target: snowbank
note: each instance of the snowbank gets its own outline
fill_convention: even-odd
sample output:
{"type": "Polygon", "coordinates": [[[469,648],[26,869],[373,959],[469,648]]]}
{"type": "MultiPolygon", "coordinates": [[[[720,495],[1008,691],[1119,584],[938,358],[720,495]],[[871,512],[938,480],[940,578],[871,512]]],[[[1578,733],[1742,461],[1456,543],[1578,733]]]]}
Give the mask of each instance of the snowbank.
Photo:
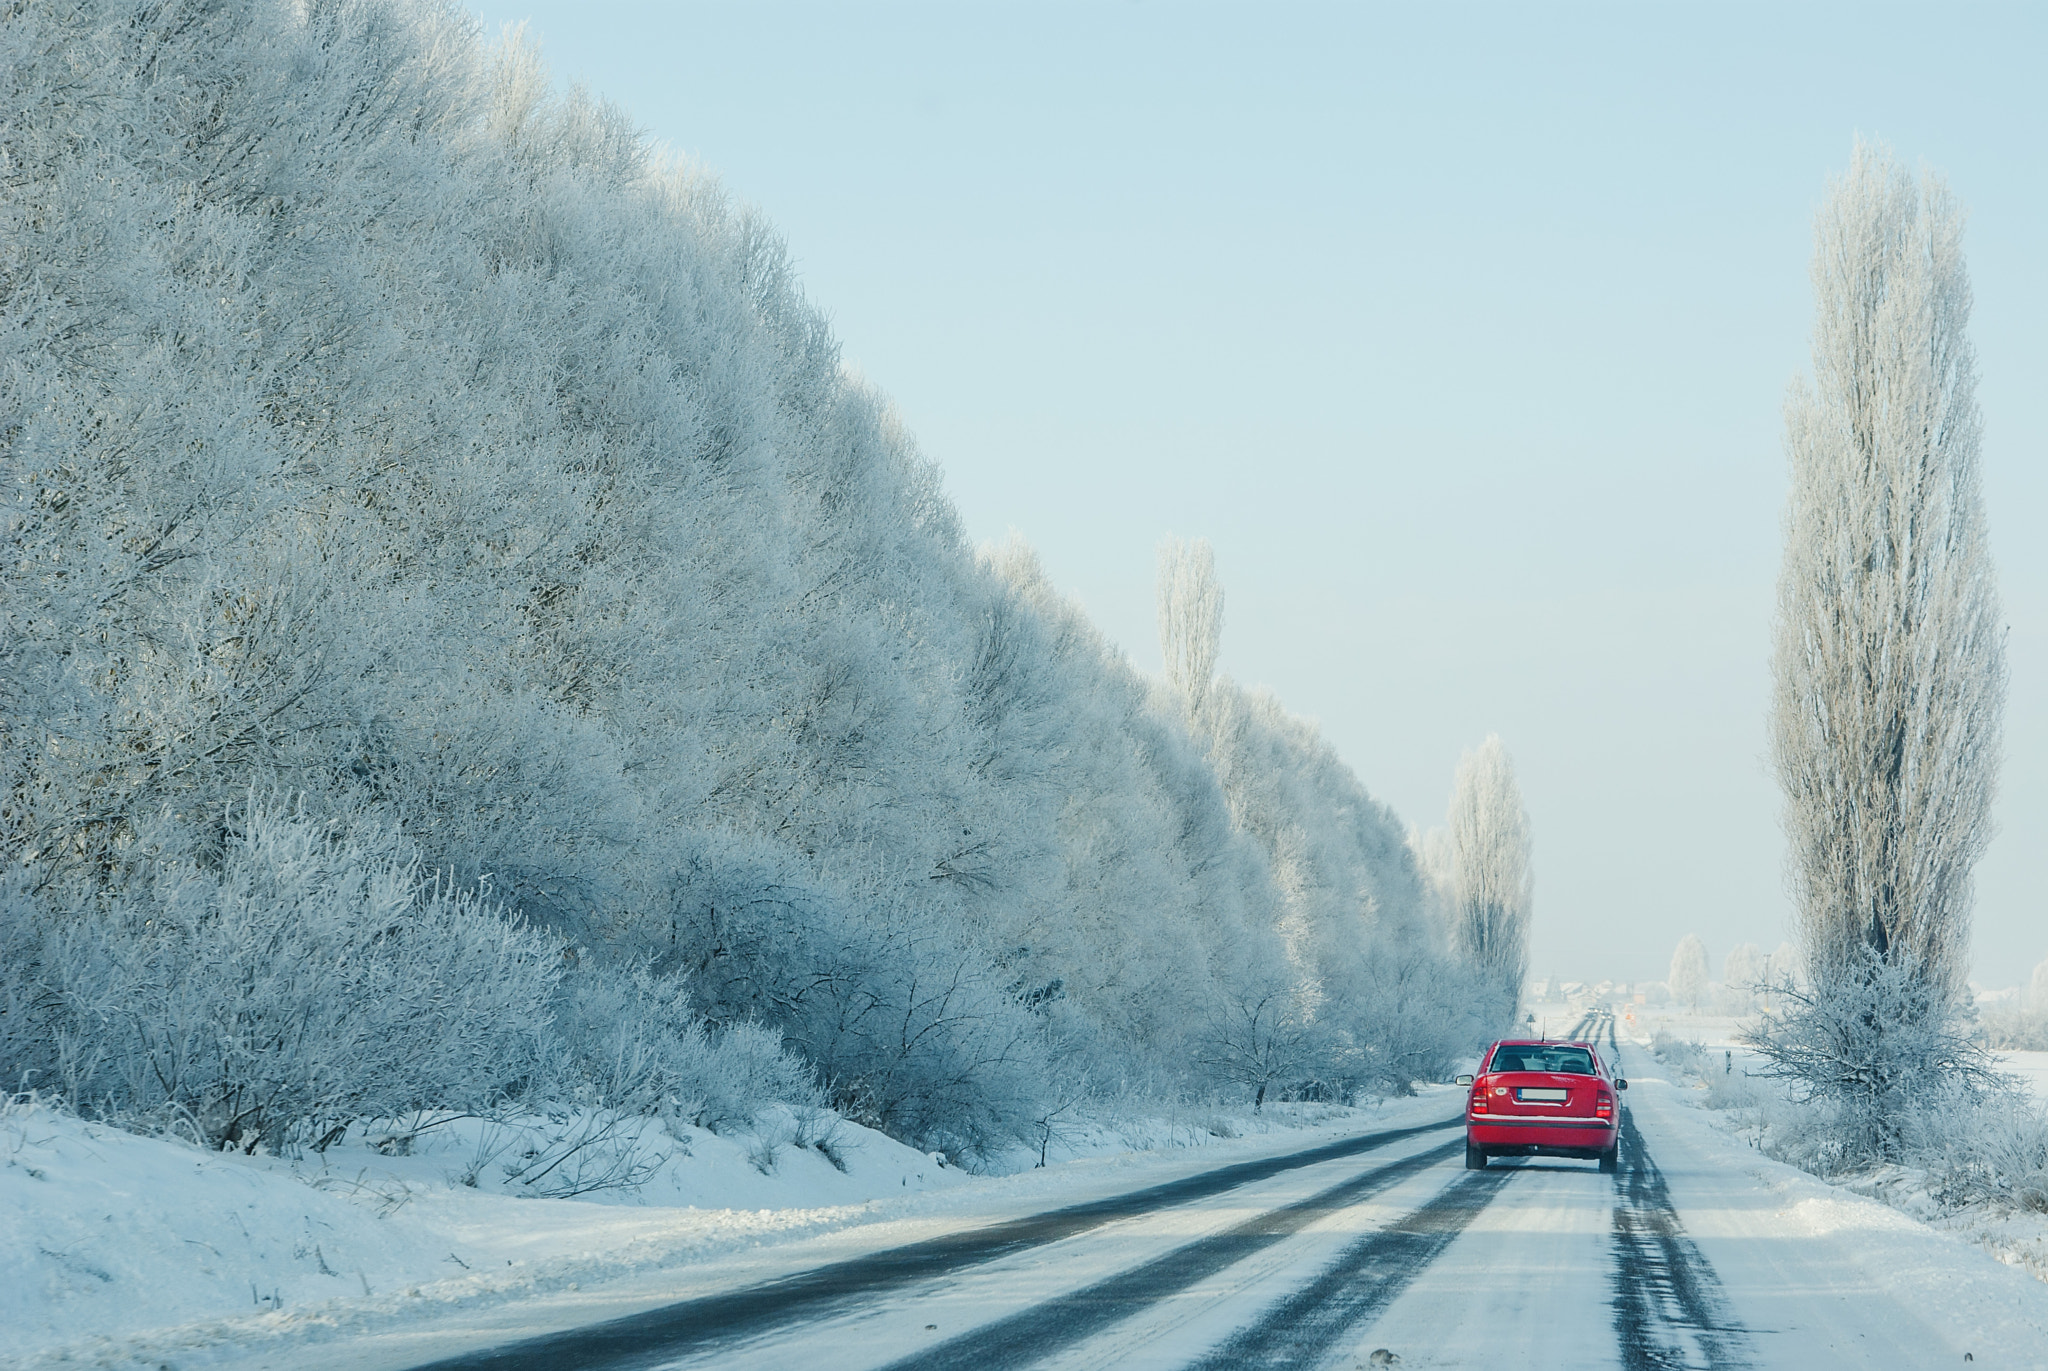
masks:
{"type": "Polygon", "coordinates": [[[16,1104],[0,1123],[0,1359],[23,1358],[81,1342],[111,1354],[126,1334],[202,1320],[182,1342],[207,1342],[235,1325],[335,1318],[338,1305],[420,1298],[428,1286],[442,1300],[494,1295],[689,1259],[740,1242],[755,1242],[851,1221],[875,1197],[956,1184],[962,1173],[868,1130],[839,1122],[833,1145],[844,1171],[819,1148],[795,1146],[783,1131],[729,1138],[686,1127],[650,1158],[659,1164],[637,1189],[594,1191],[580,1200],[522,1198],[503,1158],[530,1144],[531,1134],[470,1118],[419,1134],[403,1152],[388,1139],[351,1138],[322,1157],[296,1162],[203,1151],[181,1142],[135,1136],[39,1107],[16,1104]]]}
{"type": "MultiPolygon", "coordinates": [[[[732,1136],[647,1122],[639,1185],[595,1190],[573,1199],[534,1198],[517,1173],[530,1149],[579,1136],[587,1116],[518,1128],[473,1118],[430,1120],[428,1128],[352,1134],[324,1154],[295,1161],[209,1152],[179,1141],[135,1136],[25,1101],[0,1107],[0,1364],[129,1366],[218,1365],[267,1346],[297,1365],[307,1344],[596,1287],[637,1273],[670,1272],[736,1253],[871,1224],[877,1246],[904,1239],[891,1221],[933,1216],[953,1225],[1065,1203],[1088,1186],[1112,1190],[1151,1182],[1159,1170],[1202,1170],[1231,1156],[1309,1145],[1315,1135],[1367,1127],[1374,1112],[1323,1106],[1277,1106],[1258,1116],[1224,1113],[1077,1123],[1052,1142],[1049,1168],[981,1178],[837,1117],[802,1119],[769,1110],[757,1132],[732,1136]]],[[[1396,1101],[1381,1119],[1443,1111],[1441,1100],[1396,1101]]],[[[1037,1161],[1020,1153],[1005,1160],[1021,1169],[1037,1161]]]]}

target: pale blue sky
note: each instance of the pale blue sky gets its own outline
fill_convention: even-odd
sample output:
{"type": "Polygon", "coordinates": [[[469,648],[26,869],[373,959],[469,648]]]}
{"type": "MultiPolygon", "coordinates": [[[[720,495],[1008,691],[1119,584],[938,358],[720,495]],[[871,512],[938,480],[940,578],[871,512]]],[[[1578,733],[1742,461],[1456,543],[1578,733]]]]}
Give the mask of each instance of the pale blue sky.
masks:
{"type": "Polygon", "coordinates": [[[1735,941],[1773,946],[1786,934],[1776,793],[1764,770],[1767,659],[1783,485],[1779,406],[1806,353],[1811,211],[1861,131],[1943,171],[1968,207],[1993,538],[2013,637],[2003,833],[1981,872],[1976,965],[1989,983],[2012,984],[2048,952],[2048,906],[2033,866],[2048,828],[2048,575],[2044,367],[2048,8],[2013,6],[1526,6],[653,4],[499,0],[476,9],[490,29],[525,18],[557,74],[625,107],[652,138],[705,164],[777,223],[852,362],[896,401],[979,539],[1021,530],[1059,583],[1145,668],[1154,670],[1153,547],[1167,531],[1210,538],[1229,594],[1223,667],[1317,718],[1372,791],[1422,826],[1440,821],[1458,752],[1497,730],[1516,756],[1537,833],[1536,971],[1661,978],[1677,938],[1698,931],[1719,963],[1735,941]]]}

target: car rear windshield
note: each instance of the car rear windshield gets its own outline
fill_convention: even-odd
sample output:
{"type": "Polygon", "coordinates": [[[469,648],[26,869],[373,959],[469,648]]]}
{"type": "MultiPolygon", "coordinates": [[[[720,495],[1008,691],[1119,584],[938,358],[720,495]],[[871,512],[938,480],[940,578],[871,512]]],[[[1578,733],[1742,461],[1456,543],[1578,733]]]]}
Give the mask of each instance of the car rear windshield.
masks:
{"type": "Polygon", "coordinates": [[[1590,1052],[1583,1048],[1560,1046],[1507,1044],[1496,1047],[1489,1070],[1494,1073],[1519,1071],[1595,1075],[1590,1052]]]}

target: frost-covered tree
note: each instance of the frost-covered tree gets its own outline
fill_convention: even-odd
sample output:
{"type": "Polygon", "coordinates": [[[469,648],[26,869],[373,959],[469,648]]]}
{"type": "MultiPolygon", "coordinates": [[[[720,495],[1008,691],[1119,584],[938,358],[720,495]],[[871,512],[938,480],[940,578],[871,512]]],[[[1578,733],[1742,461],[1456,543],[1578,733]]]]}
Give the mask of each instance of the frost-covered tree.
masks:
{"type": "Polygon", "coordinates": [[[1858,143],[1848,172],[1831,184],[1816,226],[1813,380],[1794,386],[1785,416],[1791,481],[1778,605],[1772,735],[1774,766],[1783,791],[1795,908],[1810,973],[1819,983],[1889,964],[1912,964],[1932,993],[1896,1002],[1941,1008],[1963,992],[1974,865],[1990,836],[1989,813],[1997,778],[2006,670],[1980,487],[1974,352],[1965,332],[1972,298],[1961,252],[1963,215],[1939,177],[1912,178],[1884,148],[1858,143]]]}
{"type": "Polygon", "coordinates": [[[1698,935],[1688,934],[1678,943],[1671,962],[1668,983],[1672,999],[1681,1004],[1690,1012],[1697,1013],[1707,996],[1709,987],[1709,960],[1706,947],[1698,935]]]}
{"type": "Polygon", "coordinates": [[[1159,544],[1157,577],[1158,627],[1167,683],[1181,696],[1191,717],[1200,713],[1215,674],[1224,610],[1224,591],[1216,575],[1213,551],[1207,539],[1184,540],[1170,535],[1159,544]]]}
{"type": "Polygon", "coordinates": [[[1978,1026],[1982,1041],[1989,1047],[1999,1050],[2048,1050],[2048,960],[2035,966],[2027,984],[2016,994],[1982,1008],[1978,1026]]]}
{"type": "Polygon", "coordinates": [[[1804,984],[1803,962],[1796,948],[1788,941],[1782,941],[1763,961],[1763,968],[1758,980],[1757,1006],[1768,1013],[1779,1009],[1784,990],[1795,990],[1804,984]]]}
{"type": "Polygon", "coordinates": [[[1731,1014],[1748,1014],[1755,1005],[1757,988],[1767,979],[1768,960],[1756,943],[1741,943],[1731,949],[1724,960],[1723,991],[1731,1014]]]}
{"type": "Polygon", "coordinates": [[[1481,746],[1464,754],[1457,770],[1443,837],[1434,849],[1446,877],[1450,945],[1486,988],[1504,1022],[1517,1013],[1527,970],[1529,930],[1533,899],[1532,835],[1510,757],[1498,736],[1489,736],[1481,746]]]}

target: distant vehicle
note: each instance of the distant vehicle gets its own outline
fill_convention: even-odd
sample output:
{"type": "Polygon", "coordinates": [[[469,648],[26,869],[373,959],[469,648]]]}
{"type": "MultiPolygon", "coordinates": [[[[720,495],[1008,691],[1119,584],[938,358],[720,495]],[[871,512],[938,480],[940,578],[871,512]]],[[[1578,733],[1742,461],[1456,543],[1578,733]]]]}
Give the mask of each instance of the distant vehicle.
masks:
{"type": "Polygon", "coordinates": [[[1483,1170],[1492,1156],[1547,1155],[1598,1160],[1600,1172],[1613,1173],[1618,1169],[1619,1092],[1627,1088],[1627,1080],[1614,1075],[1590,1043],[1512,1039],[1492,1045],[1477,1076],[1460,1075],[1455,1083],[1471,1086],[1466,1113],[1466,1168],[1483,1170]]]}

